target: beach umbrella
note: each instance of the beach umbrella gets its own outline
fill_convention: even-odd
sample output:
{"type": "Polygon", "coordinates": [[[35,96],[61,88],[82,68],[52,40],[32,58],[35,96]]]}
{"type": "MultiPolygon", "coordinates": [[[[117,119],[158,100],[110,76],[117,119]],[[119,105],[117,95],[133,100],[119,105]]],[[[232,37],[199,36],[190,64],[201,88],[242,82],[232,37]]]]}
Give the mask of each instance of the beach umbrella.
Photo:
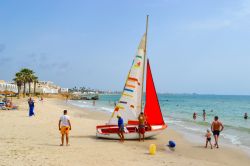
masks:
{"type": "Polygon", "coordinates": [[[7,90],[3,91],[3,94],[7,95],[11,95],[15,94],[15,92],[7,90]]]}
{"type": "Polygon", "coordinates": [[[11,95],[11,101],[12,99],[12,95],[17,93],[15,93],[15,92],[7,90],[5,90],[5,92],[4,90],[2,94],[4,94],[7,99],[7,95],[11,95]]]}
{"type": "Polygon", "coordinates": [[[0,91],[0,98],[2,98],[2,96],[1,96],[3,93],[3,91],[0,91]]]}

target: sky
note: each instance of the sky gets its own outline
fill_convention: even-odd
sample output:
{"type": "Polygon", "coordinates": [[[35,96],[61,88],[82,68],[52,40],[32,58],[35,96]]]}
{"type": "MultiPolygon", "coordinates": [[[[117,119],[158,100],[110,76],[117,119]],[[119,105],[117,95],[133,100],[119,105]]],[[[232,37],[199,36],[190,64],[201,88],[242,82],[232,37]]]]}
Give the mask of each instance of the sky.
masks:
{"type": "Polygon", "coordinates": [[[50,80],[64,87],[85,86],[98,89],[109,90],[122,90],[129,69],[141,38],[145,30],[146,15],[149,14],[148,49],[148,55],[157,91],[163,93],[185,93],[250,95],[250,49],[249,45],[250,39],[250,1],[246,0],[128,0],[119,1],[113,0],[6,0],[0,0],[0,79],[11,81],[17,71],[24,67],[33,69],[40,80],[50,80]]]}

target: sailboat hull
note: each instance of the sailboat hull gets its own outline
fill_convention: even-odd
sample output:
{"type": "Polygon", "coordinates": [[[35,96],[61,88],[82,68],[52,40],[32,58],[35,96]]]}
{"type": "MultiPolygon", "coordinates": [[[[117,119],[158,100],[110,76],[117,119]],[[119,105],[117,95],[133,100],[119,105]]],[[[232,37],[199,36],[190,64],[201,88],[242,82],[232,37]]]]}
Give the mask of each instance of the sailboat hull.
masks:
{"type": "MultiPolygon", "coordinates": [[[[96,129],[96,135],[98,138],[115,139],[120,139],[120,138],[117,133],[118,133],[118,126],[116,125],[106,125],[102,126],[97,126],[96,129]]],[[[136,125],[127,125],[125,128],[124,138],[127,140],[130,140],[139,139],[138,128],[138,126],[136,125]]],[[[153,125],[149,128],[151,129],[147,128],[146,129],[145,134],[145,138],[149,138],[159,134],[165,129],[168,127],[165,125],[153,125]]]]}

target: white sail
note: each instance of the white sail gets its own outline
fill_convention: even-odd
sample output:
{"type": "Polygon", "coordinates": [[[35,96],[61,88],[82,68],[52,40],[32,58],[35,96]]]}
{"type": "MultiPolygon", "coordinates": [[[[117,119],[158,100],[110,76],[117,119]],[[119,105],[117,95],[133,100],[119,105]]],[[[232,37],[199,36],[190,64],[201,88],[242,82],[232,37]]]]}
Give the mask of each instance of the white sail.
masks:
{"type": "Polygon", "coordinates": [[[138,116],[141,111],[143,84],[144,66],[145,66],[144,62],[145,56],[145,34],[142,38],[140,43],[136,54],[129,72],[128,75],[121,97],[115,108],[113,113],[109,121],[109,124],[117,124],[117,116],[118,114],[123,118],[125,125],[130,120],[137,120],[138,116]]]}

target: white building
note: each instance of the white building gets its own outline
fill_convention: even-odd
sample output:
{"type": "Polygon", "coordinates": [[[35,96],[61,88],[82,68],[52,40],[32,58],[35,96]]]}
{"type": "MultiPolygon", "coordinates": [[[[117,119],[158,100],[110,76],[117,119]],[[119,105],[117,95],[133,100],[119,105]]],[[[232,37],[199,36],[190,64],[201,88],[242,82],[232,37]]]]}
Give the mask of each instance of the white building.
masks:
{"type": "Polygon", "coordinates": [[[6,90],[11,91],[17,93],[18,92],[18,88],[15,84],[11,83],[8,83],[3,80],[0,80],[0,91],[5,91],[6,90]]]}
{"type": "Polygon", "coordinates": [[[36,86],[36,92],[40,93],[53,94],[58,94],[60,89],[61,89],[61,87],[56,85],[51,81],[40,81],[36,84],[37,88],[36,86]]]}
{"type": "MultiPolygon", "coordinates": [[[[61,87],[56,85],[51,81],[39,81],[36,85],[36,92],[38,93],[51,94],[66,93],[68,92],[68,88],[61,88],[61,87]]],[[[18,91],[18,86],[13,83],[8,83],[3,80],[0,80],[0,91],[4,91],[6,90],[11,91],[17,93],[18,91]]],[[[31,88],[30,90],[32,94],[34,91],[34,83],[31,83],[31,88]]],[[[30,92],[29,91],[29,85],[30,84],[26,83],[26,93],[30,92]]],[[[23,91],[23,85],[21,88],[21,94],[23,91]]]]}
{"type": "Polygon", "coordinates": [[[60,93],[68,93],[68,88],[61,88],[60,91],[60,93]]]}
{"type": "Polygon", "coordinates": [[[58,94],[59,93],[58,89],[44,88],[40,88],[38,89],[40,93],[49,94],[58,94]]]}

